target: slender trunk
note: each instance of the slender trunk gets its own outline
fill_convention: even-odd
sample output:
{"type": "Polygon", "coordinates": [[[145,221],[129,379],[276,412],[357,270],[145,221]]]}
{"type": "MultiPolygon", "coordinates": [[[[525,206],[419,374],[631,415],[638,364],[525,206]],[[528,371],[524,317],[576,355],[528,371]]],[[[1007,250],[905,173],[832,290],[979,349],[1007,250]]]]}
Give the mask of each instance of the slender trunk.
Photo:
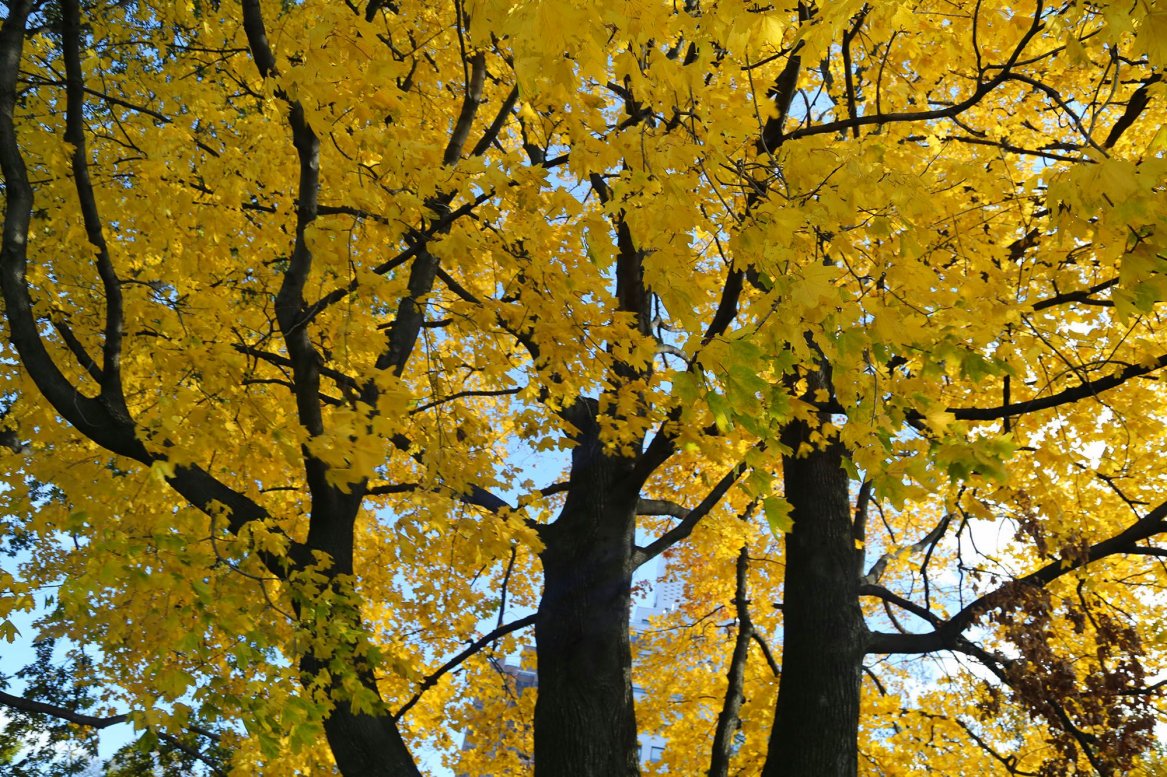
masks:
{"type": "MultiPolygon", "coordinates": [[[[844,446],[836,442],[802,457],[783,457],[785,497],[792,505],[793,531],[786,537],[782,673],[775,715],[763,777],[853,777],[857,774],[861,671],[867,631],[858,600],[859,574],[848,492],[849,479],[843,467],[844,446]]],[[[796,453],[809,438],[810,426],[798,421],[787,428],[782,441],[796,453]]]]}
{"type": "Polygon", "coordinates": [[[629,627],[636,490],[625,483],[629,462],[604,454],[594,423],[581,434],[573,453],[571,487],[561,516],[543,532],[545,548],[541,556],[545,584],[535,628],[538,662],[538,693],[535,710],[534,757],[536,777],[626,777],[638,774],[638,749],[632,689],[629,627]]]}
{"type": "Polygon", "coordinates": [[[749,563],[748,546],[742,546],[736,565],[735,609],[737,614],[738,628],[733,652],[727,676],[727,686],[725,698],[715,729],[710,764],[706,777],[728,777],[735,736],[740,728],[740,711],[745,699],[745,673],[750,643],[755,629],[749,614],[748,585],[748,575],[749,563]]]}

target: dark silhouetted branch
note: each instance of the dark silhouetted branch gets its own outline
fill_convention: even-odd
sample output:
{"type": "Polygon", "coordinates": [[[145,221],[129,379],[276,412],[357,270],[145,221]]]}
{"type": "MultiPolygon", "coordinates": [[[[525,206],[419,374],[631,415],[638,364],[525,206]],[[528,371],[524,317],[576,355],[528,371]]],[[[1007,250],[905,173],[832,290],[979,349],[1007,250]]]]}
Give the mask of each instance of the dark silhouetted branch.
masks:
{"type": "Polygon", "coordinates": [[[486,646],[508,634],[535,624],[537,614],[532,614],[497,628],[475,641],[432,673],[423,679],[418,690],[392,717],[395,722],[400,720],[420,699],[423,694],[435,685],[443,676],[459,666],[486,646]]]}

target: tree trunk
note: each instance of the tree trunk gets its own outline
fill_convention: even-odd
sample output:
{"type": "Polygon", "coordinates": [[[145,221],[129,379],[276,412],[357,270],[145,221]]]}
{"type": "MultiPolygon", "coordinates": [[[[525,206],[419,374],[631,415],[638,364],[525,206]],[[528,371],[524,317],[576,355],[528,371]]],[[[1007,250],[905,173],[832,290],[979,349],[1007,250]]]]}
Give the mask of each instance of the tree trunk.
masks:
{"type": "MultiPolygon", "coordinates": [[[[782,668],[779,694],[763,777],[853,777],[857,774],[861,671],[867,631],[858,600],[859,562],[853,531],[847,475],[842,466],[844,447],[836,441],[801,458],[794,455],[783,457],[785,497],[792,505],[793,531],[786,536],[782,668]]],[[[786,428],[782,441],[796,454],[809,436],[810,426],[798,421],[786,428]]]]}
{"type": "Polygon", "coordinates": [[[414,762],[391,717],[387,714],[380,716],[354,713],[346,700],[341,700],[324,721],[326,737],[341,774],[345,777],[420,777],[420,772],[414,762]]]}
{"type": "Polygon", "coordinates": [[[534,755],[535,777],[624,777],[639,774],[636,724],[632,691],[629,628],[633,546],[637,489],[627,480],[630,462],[604,454],[593,418],[577,439],[567,500],[560,517],[543,531],[545,547],[541,557],[544,574],[544,590],[536,622],[538,693],[535,710],[534,755]]]}
{"type": "MultiPolygon", "coordinates": [[[[354,712],[335,669],[329,671],[331,662],[309,653],[300,660],[300,668],[306,678],[319,678],[322,672],[329,672],[330,695],[337,701],[324,720],[325,734],[341,775],[345,777],[420,777],[420,772],[389,711],[374,714],[354,712]]],[[[351,611],[344,607],[336,607],[327,618],[350,618],[353,631],[359,633],[365,630],[360,613],[363,602],[338,581],[353,575],[354,526],[361,503],[362,492],[356,488],[349,494],[320,481],[313,490],[313,511],[307,539],[309,549],[326,553],[332,564],[324,572],[328,577],[332,596],[340,603],[352,596],[351,611]]],[[[352,655],[350,670],[356,673],[362,685],[379,699],[374,670],[359,655],[352,655]]],[[[299,601],[294,601],[295,612],[303,620],[306,614],[299,601]]],[[[320,625],[305,621],[304,625],[312,631],[320,625]]]]}

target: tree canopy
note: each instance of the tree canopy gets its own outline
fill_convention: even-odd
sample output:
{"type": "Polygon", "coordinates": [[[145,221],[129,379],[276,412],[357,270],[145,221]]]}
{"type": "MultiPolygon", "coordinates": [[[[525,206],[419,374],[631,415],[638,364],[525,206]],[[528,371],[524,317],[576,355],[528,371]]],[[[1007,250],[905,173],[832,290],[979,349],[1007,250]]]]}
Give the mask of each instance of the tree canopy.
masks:
{"type": "Polygon", "coordinates": [[[11,614],[40,608],[39,637],[88,646],[82,711],[4,693],[0,703],[89,725],[124,715],[151,738],[234,774],[413,775],[439,761],[460,773],[572,777],[650,774],[766,775],[1154,773],[1166,638],[1157,617],[1167,579],[1167,442],[1160,372],[1167,364],[1167,215],[1166,4],[976,0],[748,1],[321,0],[7,0],[0,36],[0,165],[3,187],[0,517],[7,559],[0,571],[0,637],[15,638],[11,614]],[[664,555],[684,603],[631,639],[635,571],[664,555]],[[537,651],[538,688],[520,694],[499,665],[523,643],[537,651]],[[639,763],[637,734],[667,738],[661,761],[639,763]]]}

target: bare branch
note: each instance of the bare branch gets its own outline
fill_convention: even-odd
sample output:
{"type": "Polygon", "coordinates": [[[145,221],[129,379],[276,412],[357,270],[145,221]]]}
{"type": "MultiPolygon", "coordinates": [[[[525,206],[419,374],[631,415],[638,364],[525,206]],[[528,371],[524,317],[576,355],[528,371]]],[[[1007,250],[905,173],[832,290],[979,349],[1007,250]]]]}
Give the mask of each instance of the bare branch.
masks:
{"type": "Polygon", "coordinates": [[[683,520],[691,511],[681,505],[671,501],[640,498],[637,504],[637,514],[644,516],[672,516],[683,520]]]}
{"type": "Polygon", "coordinates": [[[1137,546],[1124,552],[1130,555],[1143,555],[1163,558],[1167,558],[1167,548],[1153,547],[1145,547],[1137,546]]]}
{"type": "Polygon", "coordinates": [[[183,742],[176,737],[165,732],[158,732],[158,737],[166,742],[176,749],[207,766],[213,774],[219,777],[227,777],[228,773],[221,768],[216,762],[194,747],[183,742]]]}
{"type": "Polygon", "coordinates": [[[1160,81],[1163,73],[1156,72],[1146,79],[1131,96],[1124,112],[1112,127],[1102,146],[1107,149],[1112,148],[1127,130],[1131,127],[1146,108],[1150,101],[1150,86],[1160,81]]]}
{"type": "Polygon", "coordinates": [[[878,583],[888,563],[903,556],[918,552],[936,543],[943,535],[951,521],[951,514],[945,514],[939,523],[926,535],[915,543],[883,554],[862,578],[863,582],[874,585],[878,583]]]}
{"type": "MultiPolygon", "coordinates": [[[[846,95],[849,119],[854,120],[858,114],[851,54],[851,43],[860,30],[869,10],[869,6],[864,6],[862,10],[854,16],[854,24],[844,32],[842,39],[841,50],[843,61],[846,95]]],[[[859,138],[859,127],[853,124],[851,128],[853,138],[859,138]]]]}
{"type": "Polygon", "coordinates": [[[99,730],[129,721],[129,714],[120,714],[109,716],[93,716],[77,712],[64,707],[24,698],[0,691],[0,704],[27,713],[47,715],[79,725],[99,730]]]}
{"type": "Polygon", "coordinates": [[[414,483],[402,483],[400,484],[384,484],[371,486],[366,489],[365,493],[369,496],[376,496],[416,492],[422,487],[418,484],[414,483]]]}
{"type": "Polygon", "coordinates": [[[737,315],[739,302],[743,288],[744,272],[737,268],[731,268],[727,275],[718,307],[702,339],[702,344],[706,344],[715,338],[724,335],[729,326],[737,315]]]}
{"type": "Polygon", "coordinates": [[[449,402],[468,397],[494,397],[516,395],[526,387],[511,387],[513,388],[490,390],[463,390],[422,405],[410,411],[411,414],[420,413],[449,402]]]}
{"type": "Polygon", "coordinates": [[[480,50],[471,57],[471,72],[460,112],[443,155],[443,165],[452,166],[461,158],[463,149],[470,132],[476,113],[481,102],[486,73],[485,52],[480,50]]]}
{"type": "Polygon", "coordinates": [[[1051,297],[1040,300],[1032,304],[1032,309],[1036,312],[1070,302],[1079,302],[1097,304],[1110,301],[1098,301],[1093,299],[1094,295],[1118,284],[1120,278],[1114,277],[1085,289],[1075,291],[1059,293],[1051,297]]]}
{"type": "Polygon", "coordinates": [[[516,86],[511,89],[491,124],[484,133],[471,152],[471,156],[482,156],[497,139],[502,129],[514,108],[519,95],[518,87],[516,86]]]}
{"type": "Polygon", "coordinates": [[[1003,756],[993,748],[967,724],[959,718],[951,719],[985,752],[1004,766],[1010,774],[1020,777],[1037,777],[1037,773],[1017,769],[1017,756],[1013,754],[1003,756]]]}
{"type": "MultiPolygon", "coordinates": [[[[292,360],[287,357],[260,349],[255,347],[242,344],[234,344],[233,348],[237,351],[276,366],[292,368],[292,360]]],[[[332,368],[319,367],[320,374],[331,379],[339,386],[355,390],[359,385],[355,379],[332,368]]]]}
{"type": "Polygon", "coordinates": [[[265,79],[277,75],[276,59],[268,41],[260,7],[258,0],[242,0],[243,18],[244,29],[252,56],[261,77],[265,79]]]}
{"type": "Polygon", "coordinates": [[[773,655],[772,651],[762,635],[755,629],[751,635],[751,637],[760,648],[767,663],[771,670],[773,676],[777,678],[781,676],[781,670],[773,655]]]}
{"type": "Polygon", "coordinates": [[[871,583],[866,583],[860,586],[858,593],[862,596],[872,596],[880,599],[887,603],[894,604],[914,614],[935,626],[942,624],[942,620],[939,616],[927,609],[893,593],[884,587],[871,583]]]}
{"type": "Polygon", "coordinates": [[[100,385],[103,379],[102,371],[67,324],[59,318],[50,317],[50,321],[57,330],[66,346],[74,356],[80,366],[100,385]]]}
{"type": "MultiPolygon", "coordinates": [[[[100,730],[130,721],[129,714],[119,714],[108,716],[92,716],[63,707],[17,696],[0,691],[0,705],[27,713],[46,715],[80,726],[100,730]]],[[[159,738],[189,756],[205,764],[217,775],[226,776],[226,772],[219,768],[217,763],[195,748],[166,732],[157,732],[159,738]]],[[[221,738],[216,733],[192,726],[190,731],[217,741],[221,738]]]]}

